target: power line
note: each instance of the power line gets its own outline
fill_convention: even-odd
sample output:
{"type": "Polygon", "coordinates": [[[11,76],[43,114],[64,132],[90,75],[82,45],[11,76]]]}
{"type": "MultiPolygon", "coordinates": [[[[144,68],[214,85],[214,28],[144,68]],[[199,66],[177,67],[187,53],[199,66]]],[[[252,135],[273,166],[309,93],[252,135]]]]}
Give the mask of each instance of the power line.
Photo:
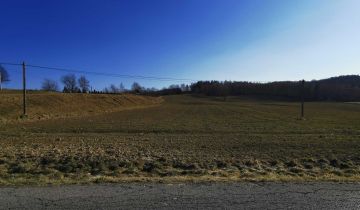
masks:
{"type": "Polygon", "coordinates": [[[1,62],[0,61],[0,65],[12,65],[21,66],[22,64],[15,63],[1,62]]]}
{"type": "MultiPolygon", "coordinates": [[[[145,76],[139,75],[131,75],[121,74],[107,73],[88,71],[86,71],[74,69],[60,68],[44,66],[34,65],[28,64],[25,66],[29,67],[41,69],[45,69],[54,70],[58,71],[75,73],[86,74],[99,75],[103,76],[116,77],[125,78],[140,79],[151,80],[170,81],[190,81],[195,82],[199,80],[182,78],[162,77],[145,76]]],[[[20,66],[23,64],[10,63],[4,62],[0,62],[0,65],[16,65],[20,66]]]]}
{"type": "MultiPolygon", "coordinates": [[[[169,81],[197,82],[203,80],[190,79],[186,78],[182,78],[162,77],[145,76],[139,75],[133,75],[119,74],[107,73],[88,71],[73,69],[62,68],[43,66],[27,64],[25,65],[29,67],[41,69],[46,69],[59,71],[72,73],[87,74],[97,75],[104,76],[122,78],[141,79],[148,80],[169,81]]],[[[7,65],[22,66],[22,64],[15,63],[1,62],[0,61],[0,65],[7,65]]],[[[250,81],[248,82],[263,84],[275,82],[277,81],[250,81]]],[[[207,80],[210,81],[212,80],[207,80]]]]}

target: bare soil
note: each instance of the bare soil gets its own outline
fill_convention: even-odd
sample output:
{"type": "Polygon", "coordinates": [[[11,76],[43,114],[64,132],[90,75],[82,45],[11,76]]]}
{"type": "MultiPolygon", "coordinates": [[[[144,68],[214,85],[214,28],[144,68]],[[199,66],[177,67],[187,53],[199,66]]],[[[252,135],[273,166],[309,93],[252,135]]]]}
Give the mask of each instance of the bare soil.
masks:
{"type": "Polygon", "coordinates": [[[2,124],[0,132],[0,183],[4,185],[19,184],[48,184],[103,182],[150,181],[231,181],[254,180],[288,181],[307,180],[360,181],[360,106],[355,104],[335,103],[305,103],[305,119],[298,119],[300,109],[299,104],[291,102],[263,101],[238,98],[230,98],[226,101],[216,98],[200,98],[189,96],[167,96],[160,105],[140,109],[126,110],[87,116],[31,121],[19,121],[2,124]]]}

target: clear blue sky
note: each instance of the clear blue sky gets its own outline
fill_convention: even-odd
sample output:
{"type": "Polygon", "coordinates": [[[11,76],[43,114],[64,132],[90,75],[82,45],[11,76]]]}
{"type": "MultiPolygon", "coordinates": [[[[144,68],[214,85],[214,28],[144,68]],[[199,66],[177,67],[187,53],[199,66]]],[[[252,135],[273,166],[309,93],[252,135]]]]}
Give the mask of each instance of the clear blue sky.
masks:
{"type": "MultiPolygon", "coordinates": [[[[60,1],[36,0],[2,0],[1,4],[0,21],[0,61],[11,62],[25,61],[30,64],[112,73],[151,76],[201,79],[266,81],[281,80],[317,79],[346,74],[360,74],[360,1],[356,0],[150,0],[130,0],[84,1],[64,0],[60,1]]],[[[38,88],[44,78],[59,79],[63,73],[59,72],[28,69],[29,84],[31,88],[38,88]]],[[[127,88],[135,80],[97,76],[88,76],[93,86],[100,89],[112,83],[117,84],[124,83],[127,88]]],[[[17,67],[8,67],[12,80],[7,87],[20,87],[20,73],[17,67]]],[[[136,80],[147,87],[163,87],[175,82],[136,80]]]]}

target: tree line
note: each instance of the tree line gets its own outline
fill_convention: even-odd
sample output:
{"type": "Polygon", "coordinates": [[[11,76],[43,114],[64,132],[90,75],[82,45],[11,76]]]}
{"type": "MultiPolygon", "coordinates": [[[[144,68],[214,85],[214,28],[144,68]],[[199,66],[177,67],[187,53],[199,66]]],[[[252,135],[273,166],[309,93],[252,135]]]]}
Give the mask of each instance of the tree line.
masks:
{"type": "Polygon", "coordinates": [[[222,82],[218,81],[200,81],[191,85],[191,92],[194,94],[201,94],[209,96],[217,96],[226,98],[228,96],[233,96],[248,95],[275,99],[294,100],[298,100],[303,95],[305,100],[310,101],[360,101],[360,75],[350,75],[346,76],[333,77],[329,79],[306,81],[303,88],[301,82],[288,81],[263,83],[245,82],[238,82],[226,81],[222,82]]]}
{"type": "MultiPolygon", "coordinates": [[[[89,80],[83,75],[78,78],[73,74],[68,74],[59,78],[64,87],[61,90],[57,81],[49,79],[44,79],[40,88],[45,91],[52,91],[68,93],[101,93],[106,94],[131,93],[156,96],[161,95],[188,94],[223,97],[225,101],[228,96],[240,96],[245,95],[265,98],[287,100],[298,100],[303,96],[306,101],[360,101],[360,75],[355,75],[340,76],[326,79],[308,81],[302,86],[300,81],[286,81],[262,83],[241,81],[200,81],[191,84],[171,85],[162,89],[152,88],[146,88],[142,86],[137,82],[133,82],[130,89],[126,89],[123,84],[117,85],[112,84],[101,90],[96,90],[91,88],[89,80]]],[[[0,84],[11,81],[8,72],[0,64],[0,73],[1,77],[0,84]]]]}
{"type": "MultiPolygon", "coordinates": [[[[86,77],[87,76],[81,75],[78,79],[75,74],[68,74],[61,77],[60,80],[63,85],[63,89],[61,90],[59,85],[57,81],[49,79],[45,79],[42,83],[41,90],[46,91],[60,92],[60,91],[64,92],[65,93],[104,93],[108,94],[113,93],[120,93],[128,91],[121,82],[119,86],[112,84],[108,87],[106,87],[102,90],[91,89],[90,82],[86,77]]],[[[143,88],[137,83],[135,81],[132,86],[132,90],[137,91],[138,91],[143,88]]]]}
{"type": "MultiPolygon", "coordinates": [[[[62,92],[69,93],[88,93],[90,90],[90,83],[88,79],[84,76],[80,76],[78,79],[74,74],[69,74],[61,77],[61,82],[63,83],[64,87],[63,86],[62,92]]],[[[60,89],[57,81],[49,79],[45,79],[42,83],[41,89],[45,91],[60,91],[60,89]]]]}
{"type": "MultiPolygon", "coordinates": [[[[92,89],[90,85],[90,81],[83,75],[78,78],[73,74],[68,74],[63,76],[62,76],[60,80],[63,86],[62,92],[67,93],[90,93],[99,94],[97,93],[106,94],[131,93],[137,94],[150,95],[160,95],[181,94],[186,92],[190,92],[190,86],[185,84],[177,85],[171,85],[168,87],[161,89],[152,88],[148,88],[141,86],[137,81],[132,84],[130,89],[126,89],[124,85],[121,82],[120,85],[111,84],[110,86],[106,87],[102,90],[92,89]]],[[[45,79],[42,83],[41,90],[46,91],[61,92],[59,85],[57,81],[49,79],[45,79]]]]}

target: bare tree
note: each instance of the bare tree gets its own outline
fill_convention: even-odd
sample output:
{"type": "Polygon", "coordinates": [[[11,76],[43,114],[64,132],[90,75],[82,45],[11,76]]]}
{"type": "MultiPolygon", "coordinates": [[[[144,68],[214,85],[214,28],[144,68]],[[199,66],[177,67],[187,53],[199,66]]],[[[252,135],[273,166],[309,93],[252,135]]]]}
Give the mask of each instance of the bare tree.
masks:
{"type": "Polygon", "coordinates": [[[61,80],[64,85],[64,92],[68,92],[73,93],[78,91],[77,83],[76,80],[76,76],[73,74],[69,74],[64,76],[61,78],[61,80]]]}
{"type": "Polygon", "coordinates": [[[185,84],[181,84],[180,87],[182,91],[182,92],[186,92],[187,91],[186,86],[185,84]]]}
{"type": "Polygon", "coordinates": [[[110,93],[110,92],[109,88],[105,87],[103,91],[105,93],[110,93]]]}
{"type": "Polygon", "coordinates": [[[185,84],[181,84],[180,87],[182,91],[182,92],[186,92],[190,91],[190,89],[189,85],[185,84]]]}
{"type": "Polygon", "coordinates": [[[119,89],[116,85],[112,84],[111,83],[110,88],[111,93],[119,93],[119,89]]]}
{"type": "Polygon", "coordinates": [[[179,89],[181,87],[178,85],[173,84],[169,86],[169,89],[179,89]]]}
{"type": "Polygon", "coordinates": [[[10,81],[9,75],[5,68],[0,65],[0,90],[2,90],[2,83],[4,83],[10,81]]]}
{"type": "Polygon", "coordinates": [[[125,88],[123,84],[124,83],[120,83],[119,88],[119,92],[125,92],[125,88]]]}
{"type": "Polygon", "coordinates": [[[83,93],[87,93],[89,91],[90,83],[88,79],[84,76],[81,76],[78,80],[79,86],[81,90],[83,93]]]}
{"type": "Polygon", "coordinates": [[[139,83],[135,82],[132,84],[132,88],[131,88],[133,92],[138,93],[142,92],[143,88],[139,83]]]}
{"type": "Polygon", "coordinates": [[[58,83],[56,81],[49,79],[44,79],[43,83],[42,84],[42,90],[47,91],[58,91],[59,89],[58,83]]]}

